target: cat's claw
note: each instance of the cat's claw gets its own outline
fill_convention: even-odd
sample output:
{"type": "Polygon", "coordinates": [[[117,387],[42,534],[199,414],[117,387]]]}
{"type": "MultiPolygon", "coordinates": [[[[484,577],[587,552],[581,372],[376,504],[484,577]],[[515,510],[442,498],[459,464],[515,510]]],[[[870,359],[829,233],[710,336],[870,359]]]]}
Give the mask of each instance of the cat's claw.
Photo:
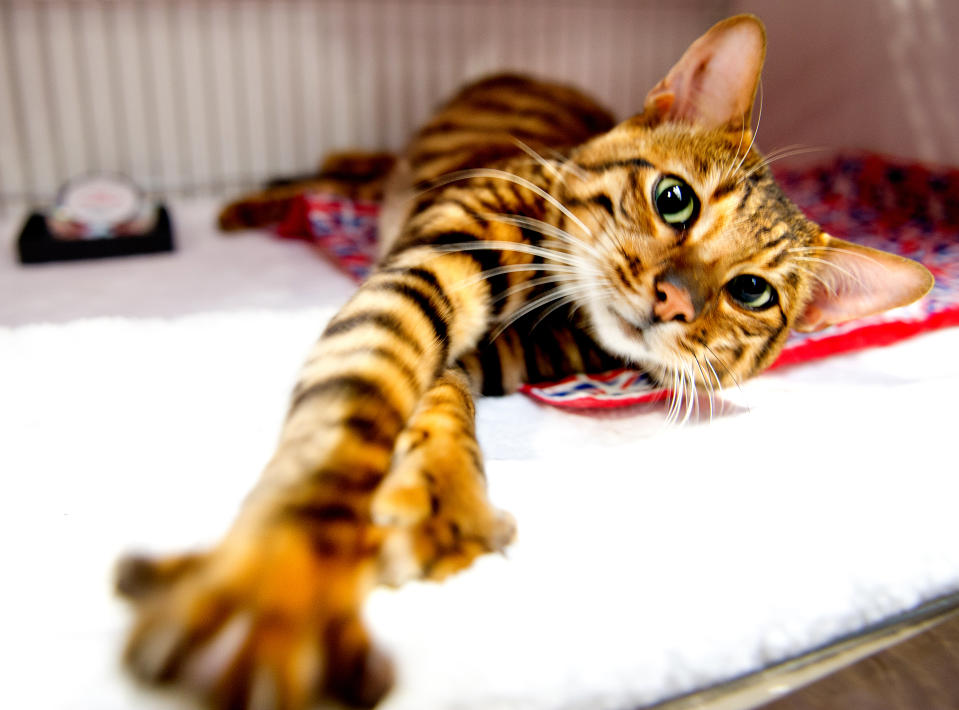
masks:
{"type": "MultiPolygon", "coordinates": [[[[317,557],[304,536],[289,530],[271,534],[246,548],[234,543],[193,565],[163,588],[154,587],[149,594],[135,595],[137,619],[125,650],[126,663],[137,678],[151,684],[173,685],[195,694],[216,710],[302,710],[321,698],[334,698],[355,707],[373,707],[392,686],[392,668],[389,660],[374,648],[358,616],[364,572],[355,560],[317,557]]],[[[120,564],[120,584],[129,573],[170,563],[140,561],[120,564]]]]}

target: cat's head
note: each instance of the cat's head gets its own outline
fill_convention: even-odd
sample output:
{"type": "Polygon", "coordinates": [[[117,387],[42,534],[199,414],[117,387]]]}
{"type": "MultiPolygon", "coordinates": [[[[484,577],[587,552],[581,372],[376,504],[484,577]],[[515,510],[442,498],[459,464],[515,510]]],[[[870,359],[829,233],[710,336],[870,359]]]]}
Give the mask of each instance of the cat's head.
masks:
{"type": "Polygon", "coordinates": [[[927,293],[934,281],[926,269],[915,262],[833,238],[809,220],[783,195],[754,145],[749,119],[765,54],[765,32],[759,19],[745,14],[721,22],[690,46],[676,66],[648,94],[644,112],[575,150],[556,193],[574,216],[560,219],[577,238],[572,248],[588,275],[579,300],[599,341],[609,350],[644,367],[667,385],[677,372],[698,381],[733,381],[755,374],[775,360],[790,330],[813,330],[910,303],[927,293]]]}

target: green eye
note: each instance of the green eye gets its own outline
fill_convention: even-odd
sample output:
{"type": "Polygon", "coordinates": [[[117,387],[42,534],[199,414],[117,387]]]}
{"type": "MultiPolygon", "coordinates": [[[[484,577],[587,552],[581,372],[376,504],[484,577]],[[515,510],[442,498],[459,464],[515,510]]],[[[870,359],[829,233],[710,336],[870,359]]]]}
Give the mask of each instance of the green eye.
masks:
{"type": "Polygon", "coordinates": [[[746,308],[753,310],[763,310],[772,306],[778,301],[777,293],[770,283],[761,277],[745,274],[733,278],[726,286],[726,290],[733,299],[746,308]]]}
{"type": "Polygon", "coordinates": [[[681,230],[687,229],[695,221],[699,211],[699,200],[691,187],[680,179],[670,176],[665,176],[659,180],[654,189],[654,203],[661,218],[668,224],[676,229],[681,230]]]}

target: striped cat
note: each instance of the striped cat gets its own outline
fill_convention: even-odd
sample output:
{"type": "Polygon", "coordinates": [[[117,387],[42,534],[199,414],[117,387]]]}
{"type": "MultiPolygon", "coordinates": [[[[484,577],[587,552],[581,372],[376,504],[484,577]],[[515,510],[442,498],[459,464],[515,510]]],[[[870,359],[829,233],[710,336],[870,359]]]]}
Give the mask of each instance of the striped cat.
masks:
{"type": "Polygon", "coordinates": [[[913,262],[834,239],[806,219],[777,187],[754,144],[749,120],[765,51],[764,28],[754,16],[738,16],[720,23],[694,43],[648,96],[642,113],[620,124],[579,91],[516,76],[497,76],[464,88],[417,133],[388,180],[381,264],[323,331],[299,377],[276,454],[223,540],[208,553],[160,560],[129,558],[120,565],[119,588],[136,602],[137,618],[125,652],[128,665],[141,679],[191,688],[215,708],[303,708],[322,696],[365,707],[374,706],[391,686],[390,663],[375,648],[361,622],[361,604],[373,585],[417,578],[441,579],[511,542],[515,523],[487,499],[481,454],[475,438],[472,392],[504,393],[521,383],[628,364],[646,369],[660,383],[712,389],[755,374],[774,360],[790,329],[811,330],[911,302],[931,288],[931,275],[913,262]]]}

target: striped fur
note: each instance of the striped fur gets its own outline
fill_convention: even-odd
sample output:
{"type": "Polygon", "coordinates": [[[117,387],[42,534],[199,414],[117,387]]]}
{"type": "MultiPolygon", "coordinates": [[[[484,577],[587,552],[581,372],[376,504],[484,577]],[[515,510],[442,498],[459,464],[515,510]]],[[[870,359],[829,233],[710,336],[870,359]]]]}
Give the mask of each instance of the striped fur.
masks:
{"type": "Polygon", "coordinates": [[[127,647],[127,661],[139,678],[188,686],[217,708],[303,708],[320,695],[372,707],[390,687],[389,663],[376,652],[359,619],[364,598],[373,585],[421,577],[438,579],[466,566],[479,554],[504,549],[514,532],[512,519],[489,504],[475,431],[471,390],[501,395],[520,383],[633,363],[667,384],[713,388],[752,375],[773,361],[792,325],[817,325],[839,316],[826,302],[852,287],[824,264],[851,252],[806,220],[776,187],[746,128],[764,46],[761,24],[744,16],[720,24],[696,44],[652,93],[643,113],[615,127],[605,110],[575,90],[511,75],[487,79],[464,89],[418,132],[388,182],[380,266],[327,326],[301,372],[276,454],[226,537],[209,553],[152,563],[139,557],[122,565],[119,587],[137,601],[138,617],[127,647]],[[654,194],[664,175],[678,178],[699,197],[695,220],[680,229],[668,224],[654,194]],[[704,91],[695,83],[711,76],[711,58],[715,52],[740,53],[744,42],[753,44],[740,77],[725,93],[704,91]],[[775,289],[776,299],[754,309],[737,300],[731,285],[740,274],[761,277],[775,289]]]}

